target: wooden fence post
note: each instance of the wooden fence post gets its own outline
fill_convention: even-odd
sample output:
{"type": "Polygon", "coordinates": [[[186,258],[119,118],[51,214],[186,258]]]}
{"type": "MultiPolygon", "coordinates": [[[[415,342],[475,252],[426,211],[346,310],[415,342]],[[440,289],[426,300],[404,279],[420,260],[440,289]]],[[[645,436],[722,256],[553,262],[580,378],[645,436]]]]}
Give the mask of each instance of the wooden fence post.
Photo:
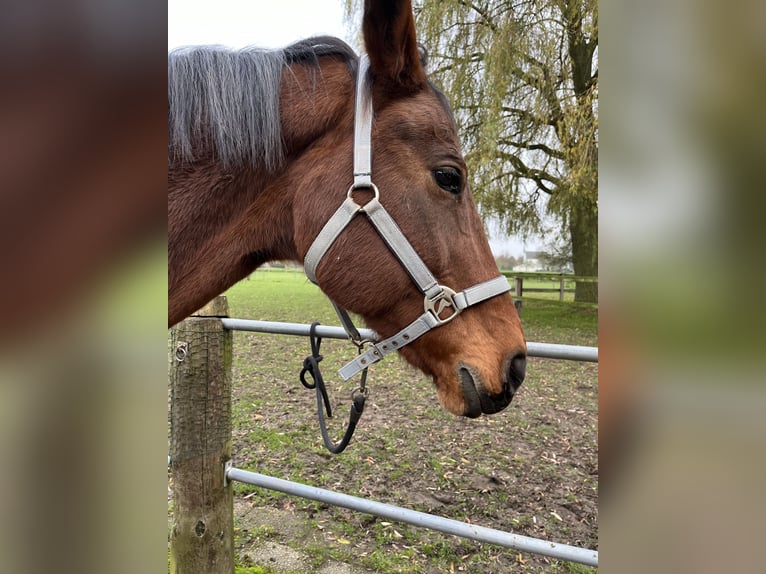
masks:
{"type": "Polygon", "coordinates": [[[521,298],[523,295],[523,278],[518,276],[515,279],[515,295],[517,299],[515,303],[516,310],[518,315],[521,316],[522,306],[522,302],[521,298]]]}
{"type": "Polygon", "coordinates": [[[231,396],[232,332],[224,329],[220,318],[229,315],[225,296],[220,296],[171,330],[171,428],[170,451],[173,486],[173,518],[170,536],[171,541],[170,574],[233,574],[234,568],[233,527],[233,491],[231,485],[224,487],[224,465],[231,457],[231,396]]]}

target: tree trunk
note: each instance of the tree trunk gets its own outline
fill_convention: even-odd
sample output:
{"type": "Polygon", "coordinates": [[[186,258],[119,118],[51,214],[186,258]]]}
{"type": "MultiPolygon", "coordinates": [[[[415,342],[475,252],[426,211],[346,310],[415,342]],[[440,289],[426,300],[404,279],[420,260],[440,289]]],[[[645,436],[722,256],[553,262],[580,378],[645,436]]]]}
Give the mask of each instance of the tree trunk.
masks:
{"type": "MultiPolygon", "coordinates": [[[[591,206],[589,202],[584,205],[580,203],[573,203],[570,215],[570,231],[572,247],[573,266],[575,275],[598,277],[598,214],[596,206],[591,206]]],[[[598,303],[598,282],[577,282],[575,290],[575,301],[598,303]]]]}

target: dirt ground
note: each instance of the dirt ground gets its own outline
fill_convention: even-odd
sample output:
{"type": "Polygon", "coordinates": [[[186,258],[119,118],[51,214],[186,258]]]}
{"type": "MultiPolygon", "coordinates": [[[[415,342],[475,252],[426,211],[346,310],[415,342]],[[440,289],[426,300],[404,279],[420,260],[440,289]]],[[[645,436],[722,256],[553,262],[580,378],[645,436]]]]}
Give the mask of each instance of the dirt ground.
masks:
{"type": "MultiPolygon", "coordinates": [[[[597,365],[530,358],[527,379],[510,406],[501,413],[472,420],[452,416],[438,405],[432,384],[397,358],[387,359],[369,372],[370,399],[348,451],[336,456],[324,450],[317,425],[315,395],[299,384],[298,373],[309,342],[301,338],[235,333],[233,464],[237,467],[505,531],[592,549],[598,549],[597,365]]],[[[438,573],[447,572],[589,572],[581,566],[467,540],[241,484],[235,488],[237,562],[253,572],[332,572],[332,564],[347,573],[376,572],[438,573]],[[296,559],[283,568],[262,549],[270,545],[298,552],[296,559]]],[[[348,415],[352,384],[328,384],[337,417],[331,421],[331,433],[338,439],[348,415]]],[[[346,342],[324,342],[326,378],[340,381],[334,371],[354,351],[346,342]]],[[[596,344],[587,336],[576,344],[596,344]]]]}

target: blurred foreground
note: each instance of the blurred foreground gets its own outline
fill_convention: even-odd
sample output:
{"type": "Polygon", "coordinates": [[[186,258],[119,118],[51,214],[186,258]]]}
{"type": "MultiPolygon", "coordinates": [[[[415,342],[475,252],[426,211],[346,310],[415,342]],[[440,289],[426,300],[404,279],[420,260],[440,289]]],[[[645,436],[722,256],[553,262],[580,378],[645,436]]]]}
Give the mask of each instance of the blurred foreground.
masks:
{"type": "Polygon", "coordinates": [[[601,474],[600,533],[601,567],[605,572],[759,572],[766,466],[766,390],[764,386],[764,301],[762,293],[765,197],[761,167],[766,156],[766,123],[762,105],[765,79],[766,52],[762,3],[742,2],[731,4],[675,2],[648,4],[624,3],[603,5],[603,61],[600,157],[601,304],[600,309],[600,452],[601,474]]]}
{"type": "Polygon", "coordinates": [[[163,4],[109,0],[105,2],[5,2],[0,25],[0,391],[0,573],[134,573],[162,570],[166,560],[166,208],[166,136],[165,8],[163,4]]]}

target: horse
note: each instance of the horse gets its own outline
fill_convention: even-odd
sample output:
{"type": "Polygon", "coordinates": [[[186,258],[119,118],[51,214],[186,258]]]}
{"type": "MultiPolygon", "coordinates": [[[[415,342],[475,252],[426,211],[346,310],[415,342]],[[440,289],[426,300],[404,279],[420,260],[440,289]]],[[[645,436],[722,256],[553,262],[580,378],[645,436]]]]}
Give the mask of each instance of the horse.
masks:
{"type": "Polygon", "coordinates": [[[511,401],[526,373],[526,340],[505,279],[499,274],[473,197],[453,115],[445,97],[426,76],[424,55],[417,43],[411,0],[366,1],[362,25],[366,55],[361,58],[342,40],[328,37],[309,38],[280,50],[247,49],[233,50],[212,46],[182,48],[169,53],[168,242],[168,322],[170,327],[270,260],[292,260],[306,264],[307,274],[337,306],[357,314],[383,339],[362,356],[372,360],[395,350],[410,364],[432,378],[441,405],[452,414],[473,418],[502,411],[511,401]]]}

